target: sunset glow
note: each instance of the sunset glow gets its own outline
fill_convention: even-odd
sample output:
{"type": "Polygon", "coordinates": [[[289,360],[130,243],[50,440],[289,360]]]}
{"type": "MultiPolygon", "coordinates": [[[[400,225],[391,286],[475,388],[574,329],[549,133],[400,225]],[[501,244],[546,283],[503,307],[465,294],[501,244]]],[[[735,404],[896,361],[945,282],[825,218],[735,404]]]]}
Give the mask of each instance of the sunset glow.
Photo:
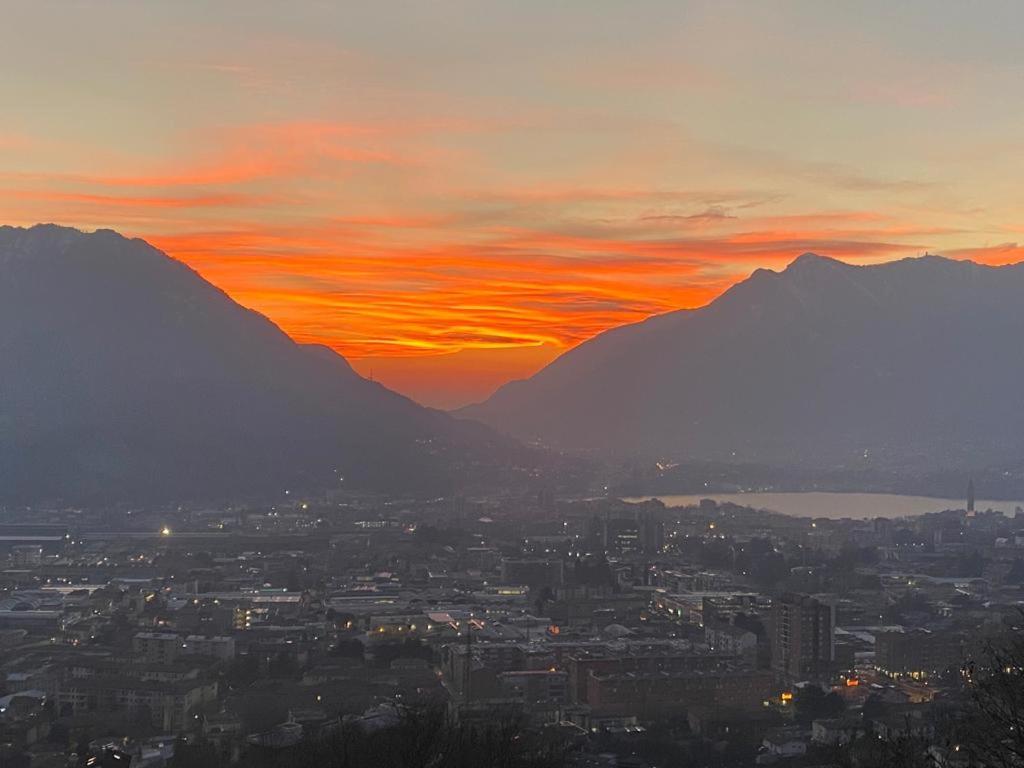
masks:
{"type": "Polygon", "coordinates": [[[359,371],[427,404],[450,407],[481,399],[506,380],[530,375],[561,352],[603,330],[672,309],[701,305],[758,267],[780,268],[806,250],[861,264],[930,252],[1000,264],[1024,259],[1024,190],[1015,182],[1023,162],[1018,72],[1010,55],[1024,12],[1011,4],[988,9],[1007,18],[977,25],[968,6],[956,4],[775,4],[481,3],[438,1],[389,10],[328,3],[295,19],[278,3],[23,3],[6,9],[0,37],[0,99],[24,108],[6,112],[0,127],[0,223],[25,225],[47,221],[141,237],[187,263],[242,304],[264,313],[298,341],[327,344],[348,357],[359,371]],[[945,50],[941,65],[911,52],[945,50]],[[46,29],[47,54],[38,48],[40,29],[46,29]]]}

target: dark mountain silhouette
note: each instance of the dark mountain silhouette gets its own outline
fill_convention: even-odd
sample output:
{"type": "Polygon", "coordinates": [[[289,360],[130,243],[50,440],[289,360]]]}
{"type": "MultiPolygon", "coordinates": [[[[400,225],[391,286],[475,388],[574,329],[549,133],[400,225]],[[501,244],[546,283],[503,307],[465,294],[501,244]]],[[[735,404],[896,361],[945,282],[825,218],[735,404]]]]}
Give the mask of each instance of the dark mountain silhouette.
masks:
{"type": "Polygon", "coordinates": [[[88,234],[50,224],[27,229],[0,227],[0,502],[62,501],[72,503],[259,497],[283,498],[284,491],[347,487],[401,491],[444,492],[459,475],[487,473],[517,450],[488,429],[418,405],[356,374],[342,357],[325,348],[298,345],[264,317],[240,306],[189,268],[143,242],[103,230],[88,234]]]}
{"type": "Polygon", "coordinates": [[[506,385],[485,402],[460,411],[510,434],[565,449],[689,460],[695,459],[820,468],[879,466],[907,468],[1021,466],[1024,455],[1024,265],[993,267],[929,256],[870,266],[854,266],[806,253],[780,273],[761,269],[705,307],[669,313],[609,331],[571,350],[530,379],[506,385]]]}

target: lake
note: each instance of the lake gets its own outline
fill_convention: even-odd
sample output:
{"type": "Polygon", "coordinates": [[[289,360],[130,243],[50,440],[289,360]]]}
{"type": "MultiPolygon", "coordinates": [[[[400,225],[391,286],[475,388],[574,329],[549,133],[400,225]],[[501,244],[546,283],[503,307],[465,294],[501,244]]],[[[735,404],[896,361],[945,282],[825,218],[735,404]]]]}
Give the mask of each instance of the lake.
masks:
{"type": "MultiPolygon", "coordinates": [[[[880,517],[895,518],[953,509],[965,509],[965,499],[954,500],[925,497],[867,493],[800,492],[794,493],[742,493],[650,496],[624,499],[629,502],[657,498],[670,507],[697,505],[701,499],[710,499],[802,517],[843,518],[863,519],[880,517]]],[[[978,511],[993,509],[1012,515],[1018,507],[1024,507],[1023,501],[1003,501],[977,500],[975,507],[978,511]]]]}

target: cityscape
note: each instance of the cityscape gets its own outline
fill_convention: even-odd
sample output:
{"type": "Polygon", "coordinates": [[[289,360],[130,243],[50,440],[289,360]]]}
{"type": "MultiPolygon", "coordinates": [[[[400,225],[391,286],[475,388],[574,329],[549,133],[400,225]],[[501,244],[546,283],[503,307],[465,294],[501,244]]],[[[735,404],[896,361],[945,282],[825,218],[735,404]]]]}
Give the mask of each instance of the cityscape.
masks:
{"type": "Polygon", "coordinates": [[[886,761],[877,750],[918,746],[939,765],[964,765],[947,720],[972,700],[966,665],[1019,626],[1024,580],[1024,515],[976,508],[972,489],[959,507],[905,518],[805,518],[705,499],[692,506],[670,507],[655,499],[565,498],[548,493],[419,501],[352,494],[306,500],[285,495],[273,506],[183,510],[10,512],[0,529],[4,561],[0,627],[5,682],[0,717],[7,749],[23,750],[33,765],[65,765],[67,745],[102,762],[108,754],[126,755],[133,765],[301,765],[309,743],[328,744],[411,728],[432,716],[459,730],[514,722],[512,764],[594,766],[844,764],[841,760],[886,761]]]}
{"type": "Polygon", "coordinates": [[[939,0],[739,3],[728,0],[377,0],[0,0],[0,768],[1024,768],[1024,98],[1024,3],[939,0]]]}

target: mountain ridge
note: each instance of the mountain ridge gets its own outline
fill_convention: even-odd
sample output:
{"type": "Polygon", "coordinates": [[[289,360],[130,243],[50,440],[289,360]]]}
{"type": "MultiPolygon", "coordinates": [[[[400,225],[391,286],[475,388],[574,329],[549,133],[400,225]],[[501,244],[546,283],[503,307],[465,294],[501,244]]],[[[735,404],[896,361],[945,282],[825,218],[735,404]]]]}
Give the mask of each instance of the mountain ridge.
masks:
{"type": "Polygon", "coordinates": [[[141,240],[126,238],[109,229],[88,233],[51,224],[28,228],[0,227],[0,503],[91,503],[252,497],[273,498],[292,487],[318,491],[341,487],[396,492],[445,493],[472,469],[485,474],[521,455],[513,442],[483,427],[422,406],[358,375],[341,355],[323,346],[297,344],[264,315],[240,305],[189,267],[141,240]]]}
{"type": "Polygon", "coordinates": [[[929,255],[870,265],[854,265],[814,254],[802,254],[780,271],[759,269],[703,307],[669,312],[601,334],[565,353],[531,378],[507,384],[486,401],[457,411],[520,438],[561,449],[618,455],[799,464],[850,465],[867,456],[908,466],[932,467],[973,460],[984,462],[1011,460],[1024,443],[1010,435],[1010,424],[1024,428],[1024,420],[1008,414],[1024,402],[1009,386],[995,386],[991,380],[1024,380],[1024,359],[1011,340],[1024,329],[1024,265],[990,266],[929,255]],[[957,358],[980,373],[976,378],[947,363],[957,358]],[[931,440],[957,440],[957,448],[933,450],[931,440]],[[958,411],[982,405],[974,422],[958,411]],[[893,423],[908,431],[902,450],[893,423]]]}

